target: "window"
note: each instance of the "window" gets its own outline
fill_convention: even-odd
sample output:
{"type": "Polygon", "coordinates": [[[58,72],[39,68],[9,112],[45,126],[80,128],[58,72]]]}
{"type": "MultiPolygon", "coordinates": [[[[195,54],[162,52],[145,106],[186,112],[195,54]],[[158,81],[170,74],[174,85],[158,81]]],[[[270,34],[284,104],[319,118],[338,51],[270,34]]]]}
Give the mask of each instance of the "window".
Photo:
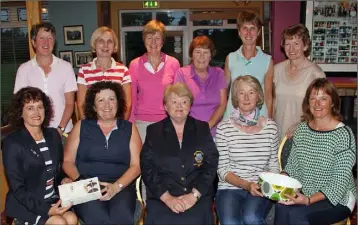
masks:
{"type": "Polygon", "coordinates": [[[152,19],[152,13],[150,12],[125,12],[127,13],[122,13],[121,19],[123,28],[124,27],[137,26],[143,26],[152,19]]]}
{"type": "MultiPolygon", "coordinates": [[[[4,118],[3,114],[6,112],[11,101],[17,70],[20,65],[30,59],[28,40],[27,17],[25,4],[17,7],[11,6],[7,7],[5,2],[3,3],[1,11],[1,19],[2,23],[0,24],[1,34],[1,106],[2,112],[1,118],[4,118]]],[[[48,20],[49,16],[46,3],[42,2],[42,18],[48,20]]],[[[3,120],[1,125],[5,125],[3,120]]]]}
{"type": "Polygon", "coordinates": [[[216,50],[216,54],[212,59],[210,63],[211,66],[218,66],[224,69],[226,56],[231,52],[235,51],[241,46],[242,42],[240,38],[238,36],[237,30],[235,29],[198,29],[193,32],[193,39],[197,36],[204,35],[208,36],[213,42],[215,46],[216,50]]]}
{"type": "Polygon", "coordinates": [[[186,26],[187,24],[187,12],[177,11],[170,11],[166,12],[157,12],[156,15],[156,19],[160,21],[166,26],[186,26]]]}

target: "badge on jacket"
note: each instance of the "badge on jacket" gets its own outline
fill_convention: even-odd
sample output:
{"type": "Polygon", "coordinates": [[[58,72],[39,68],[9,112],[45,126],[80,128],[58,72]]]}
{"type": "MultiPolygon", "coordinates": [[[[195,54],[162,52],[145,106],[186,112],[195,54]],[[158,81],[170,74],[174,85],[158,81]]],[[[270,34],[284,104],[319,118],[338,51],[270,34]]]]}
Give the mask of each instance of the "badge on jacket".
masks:
{"type": "Polygon", "coordinates": [[[194,152],[194,159],[196,163],[194,163],[194,166],[200,167],[203,163],[204,153],[202,151],[198,150],[194,152]]]}

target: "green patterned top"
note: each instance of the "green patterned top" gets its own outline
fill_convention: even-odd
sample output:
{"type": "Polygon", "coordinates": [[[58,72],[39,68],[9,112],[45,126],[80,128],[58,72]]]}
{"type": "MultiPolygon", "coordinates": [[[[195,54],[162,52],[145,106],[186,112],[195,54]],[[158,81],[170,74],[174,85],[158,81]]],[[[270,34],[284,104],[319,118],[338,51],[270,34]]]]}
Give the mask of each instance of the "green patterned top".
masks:
{"type": "Polygon", "coordinates": [[[343,126],[330,131],[317,131],[310,128],[305,121],[297,126],[293,139],[293,146],[285,168],[285,172],[302,183],[302,191],[306,196],[310,196],[317,192],[321,191],[333,205],[341,204],[350,207],[355,200],[357,195],[352,172],[352,168],[356,160],[356,149],[355,140],[351,129],[347,126],[343,126]]]}

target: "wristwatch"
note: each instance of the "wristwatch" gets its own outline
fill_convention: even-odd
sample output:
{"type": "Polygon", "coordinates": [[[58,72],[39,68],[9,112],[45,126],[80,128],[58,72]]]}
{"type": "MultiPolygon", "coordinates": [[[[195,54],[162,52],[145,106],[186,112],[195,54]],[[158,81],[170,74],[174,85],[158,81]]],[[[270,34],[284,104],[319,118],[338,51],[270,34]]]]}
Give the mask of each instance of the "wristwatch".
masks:
{"type": "Polygon", "coordinates": [[[120,192],[123,188],[123,184],[122,184],[118,181],[116,181],[117,186],[118,184],[119,190],[120,192]]]}
{"type": "Polygon", "coordinates": [[[65,128],[60,126],[56,127],[61,130],[63,133],[65,130],[65,128]]]}

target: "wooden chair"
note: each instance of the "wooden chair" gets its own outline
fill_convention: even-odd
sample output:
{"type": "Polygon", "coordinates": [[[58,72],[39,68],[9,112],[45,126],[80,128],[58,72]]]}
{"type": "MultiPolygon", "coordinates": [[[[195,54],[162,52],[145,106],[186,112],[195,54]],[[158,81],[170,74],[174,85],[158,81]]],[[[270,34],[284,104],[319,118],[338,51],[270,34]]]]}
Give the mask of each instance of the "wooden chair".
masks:
{"type": "Polygon", "coordinates": [[[134,224],[137,225],[142,225],[144,224],[144,220],[145,214],[146,213],[144,201],[142,197],[141,186],[141,182],[142,180],[140,175],[136,180],[136,197],[137,195],[136,206],[134,224]]]}
{"type": "Polygon", "coordinates": [[[287,138],[287,136],[285,135],[282,140],[279,147],[278,154],[278,158],[280,170],[281,171],[284,169],[287,163],[288,158],[292,147],[292,138],[287,138]]]}

